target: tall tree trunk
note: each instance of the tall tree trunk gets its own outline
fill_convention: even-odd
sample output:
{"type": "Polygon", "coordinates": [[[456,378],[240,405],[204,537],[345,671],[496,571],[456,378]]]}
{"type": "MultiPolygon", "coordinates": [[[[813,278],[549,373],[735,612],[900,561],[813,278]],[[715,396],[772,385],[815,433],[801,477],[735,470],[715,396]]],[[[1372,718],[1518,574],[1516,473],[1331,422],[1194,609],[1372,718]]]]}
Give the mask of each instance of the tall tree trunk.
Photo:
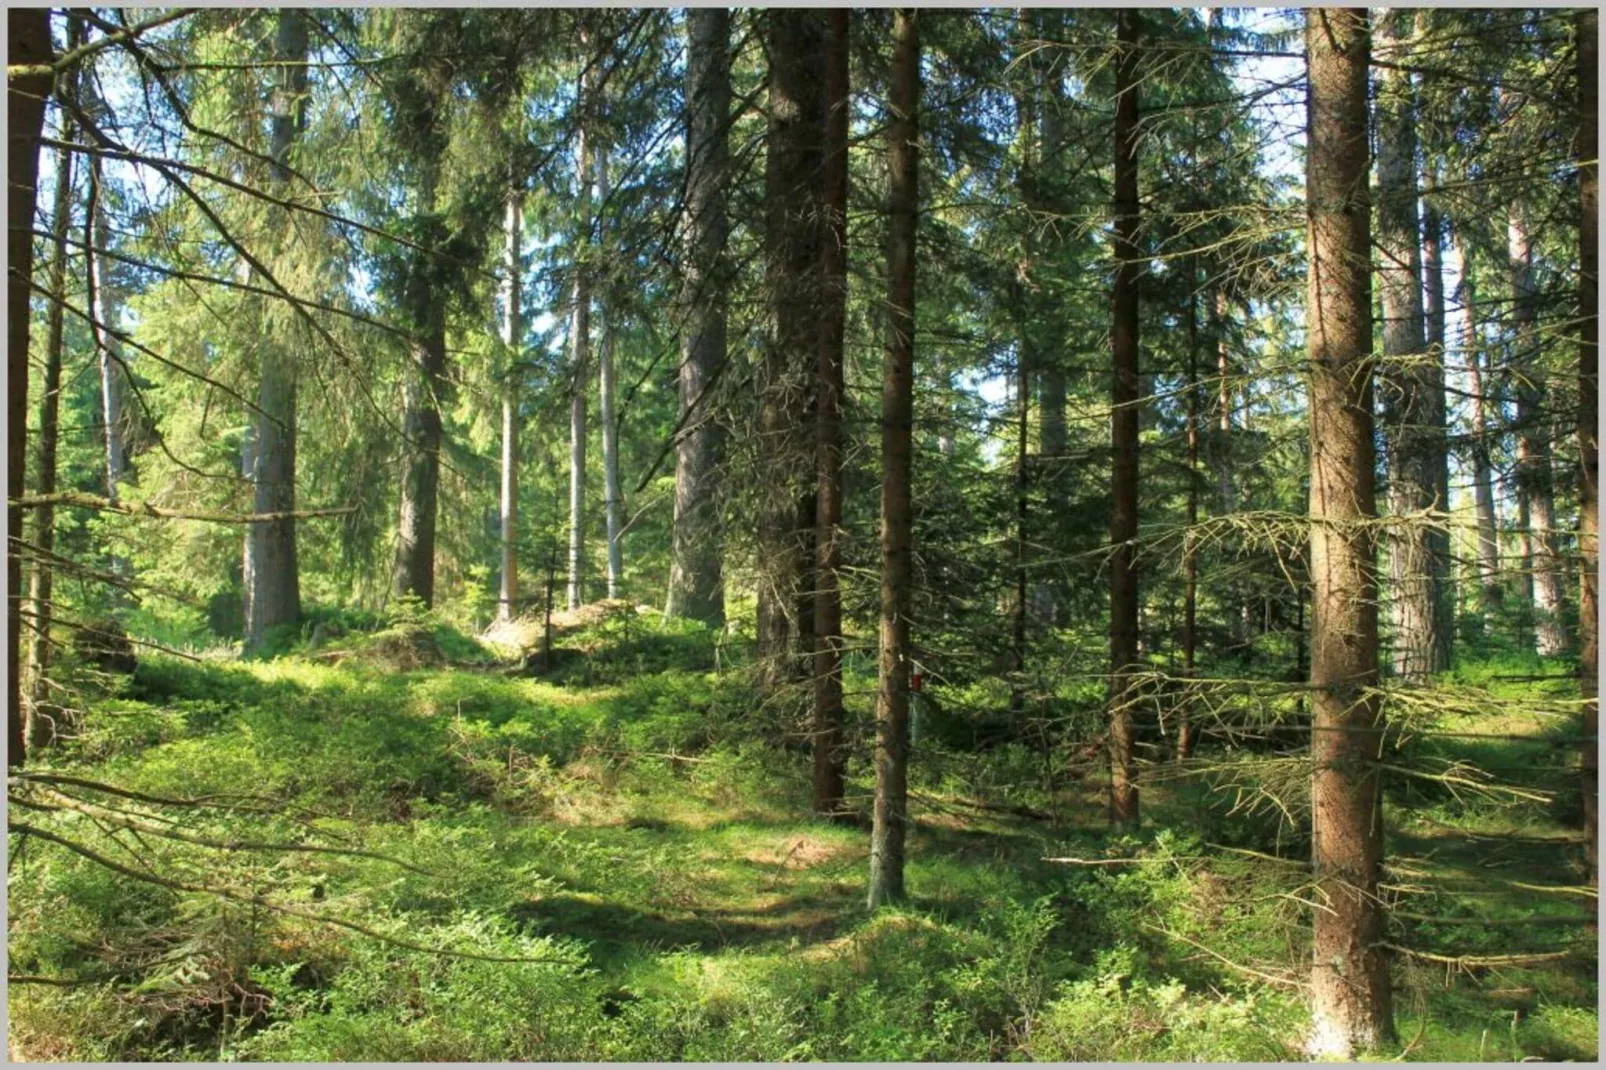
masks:
{"type": "MultiPolygon", "coordinates": [[[[442,425],[440,407],[446,387],[445,296],[417,273],[403,298],[416,339],[411,345],[411,370],[404,389],[404,435],[407,443],[400,499],[397,548],[392,585],[394,595],[418,597],[426,606],[433,605],[435,552],[442,425]]],[[[427,156],[419,161],[419,212],[427,217],[436,211],[439,160],[427,156]]],[[[425,249],[414,254],[423,258],[434,254],[425,249]]]]}
{"type": "Polygon", "coordinates": [[[1311,635],[1313,874],[1322,908],[1313,912],[1312,1031],[1306,1043],[1312,1056],[1348,1058],[1393,1038],[1392,1001],[1377,888],[1382,852],[1381,798],[1375,761],[1381,741],[1382,712],[1374,691],[1379,676],[1375,541],[1370,531],[1375,518],[1367,114],[1369,39],[1365,9],[1307,9],[1307,43],[1309,68],[1307,165],[1309,406],[1311,423],[1311,635]]]}
{"type": "Polygon", "coordinates": [[[1532,248],[1523,206],[1513,203],[1508,222],[1509,255],[1515,324],[1513,366],[1518,377],[1517,414],[1519,429],[1516,477],[1519,502],[1526,506],[1524,573],[1532,587],[1536,648],[1541,655],[1554,656],[1565,653],[1569,642],[1560,614],[1565,596],[1565,576],[1557,543],[1549,422],[1545,414],[1546,392],[1535,306],[1537,296],[1532,273],[1532,248]]]}
{"type": "MultiPolygon", "coordinates": [[[[1182,642],[1184,686],[1191,689],[1196,666],[1197,582],[1197,551],[1194,528],[1198,525],[1200,384],[1198,372],[1199,341],[1198,324],[1198,257],[1190,257],[1188,264],[1188,280],[1190,288],[1187,305],[1188,378],[1186,392],[1186,433],[1188,476],[1187,497],[1187,529],[1184,534],[1182,561],[1184,581],[1184,613],[1182,642]]],[[[1190,757],[1195,741],[1195,726],[1191,719],[1192,693],[1184,695],[1178,724],[1175,757],[1183,761],[1190,757]]]]}
{"type": "MultiPolygon", "coordinates": [[[[1036,348],[1034,367],[1038,407],[1040,465],[1038,478],[1050,523],[1063,516],[1065,458],[1067,446],[1067,387],[1062,349],[1063,315],[1039,283],[1035,288],[1033,317],[1044,336],[1036,348]]],[[[1031,187],[1034,230],[1042,226],[1042,221],[1050,215],[1061,217],[1070,214],[1059,195],[1059,176],[1064,170],[1064,67],[1052,58],[1044,64],[1037,88],[1037,143],[1031,187]]],[[[1052,627],[1062,623],[1063,593],[1051,578],[1040,575],[1033,594],[1033,603],[1040,620],[1052,627]]],[[[1041,38],[1052,39],[1064,31],[1063,11],[1037,10],[1041,38]]],[[[1057,218],[1044,232],[1046,257],[1055,258],[1059,251],[1062,218],[1057,218]]]]}
{"type": "MultiPolygon", "coordinates": [[[[1217,487],[1220,515],[1226,517],[1238,510],[1238,492],[1233,471],[1235,390],[1233,386],[1231,352],[1227,327],[1230,305],[1229,295],[1224,287],[1215,291],[1211,312],[1211,332],[1216,341],[1217,391],[1217,487]]],[[[1233,646],[1240,646],[1248,642],[1247,607],[1240,590],[1229,591],[1233,607],[1230,623],[1233,646]]]]}
{"type": "Polygon", "coordinates": [[[1578,124],[1576,155],[1579,162],[1580,223],[1578,313],[1581,322],[1578,379],[1580,401],[1577,424],[1580,460],[1578,540],[1581,558],[1579,626],[1580,683],[1584,700],[1582,792],[1586,858],[1590,887],[1598,887],[1598,759],[1596,737],[1598,730],[1598,356],[1598,12],[1588,8],[1574,15],[1578,45],[1578,124]]]}
{"type": "Polygon", "coordinates": [[[847,283],[846,215],[848,191],[849,71],[850,9],[828,9],[824,72],[825,113],[824,176],[825,237],[822,246],[822,315],[817,367],[817,499],[815,640],[814,647],[813,809],[816,814],[843,815],[843,699],[841,673],[840,527],[842,518],[841,449],[847,283]]]}
{"type": "Polygon", "coordinates": [[[1136,678],[1139,666],[1138,575],[1136,560],[1139,430],[1139,252],[1136,240],[1140,213],[1137,171],[1138,109],[1137,67],[1139,56],[1137,14],[1127,8],[1118,13],[1114,137],[1114,245],[1115,270],[1112,306],[1112,492],[1110,580],[1111,612],[1110,635],[1110,812],[1112,824],[1119,831],[1135,831],[1139,820],[1139,802],[1134,765],[1136,678]]]}
{"type": "MultiPolygon", "coordinates": [[[[604,475],[604,503],[607,546],[607,598],[619,598],[623,572],[622,557],[622,495],[619,476],[618,433],[615,411],[614,323],[612,312],[599,301],[599,314],[603,320],[599,349],[599,403],[604,475]]],[[[596,154],[598,206],[606,203],[609,193],[608,175],[609,157],[606,145],[600,145],[596,154]]]]}
{"type": "Polygon", "coordinates": [[[726,205],[729,164],[728,134],[730,94],[729,12],[721,8],[692,8],[687,11],[688,56],[686,66],[687,134],[686,223],[681,300],[684,318],[679,367],[680,417],[685,425],[677,445],[672,559],[667,616],[683,616],[719,627],[724,621],[719,481],[726,432],[713,416],[710,394],[726,360],[727,271],[724,257],[728,231],[726,205]]]}
{"type": "MultiPolygon", "coordinates": [[[[26,433],[33,242],[39,145],[42,134],[45,104],[53,85],[50,75],[8,75],[8,163],[7,170],[8,236],[8,368],[7,495],[14,499],[23,496],[26,467],[26,433]]],[[[8,768],[19,768],[25,763],[26,749],[22,696],[20,687],[22,582],[19,549],[22,534],[20,509],[7,509],[7,618],[9,657],[7,664],[8,714],[8,768]]],[[[8,9],[8,66],[44,64],[53,59],[47,9],[12,8],[8,9]]]]}
{"type": "Polygon", "coordinates": [[[920,91],[920,51],[916,10],[895,10],[887,124],[889,185],[887,338],[882,389],[882,568],[874,796],[868,901],[871,910],[904,895],[904,853],[907,817],[907,768],[909,747],[910,615],[912,600],[911,485],[918,196],[918,110],[920,91]]]}
{"type": "MultiPolygon", "coordinates": [[[[1444,220],[1436,205],[1438,178],[1436,165],[1427,172],[1423,200],[1423,243],[1422,247],[1425,338],[1428,349],[1427,388],[1423,406],[1425,429],[1431,448],[1423,467],[1431,471],[1434,497],[1439,511],[1451,512],[1449,469],[1448,413],[1446,386],[1448,361],[1446,296],[1444,285],[1444,220]]],[[[1457,601],[1450,526],[1435,524],[1425,533],[1434,583],[1435,639],[1434,664],[1449,667],[1455,633],[1457,601]]]]}
{"type": "MultiPolygon", "coordinates": [[[[73,201],[73,155],[67,148],[57,150],[55,164],[50,279],[51,300],[47,308],[44,373],[39,408],[37,494],[46,498],[56,493],[65,305],[67,299],[68,239],[73,201]]],[[[30,572],[29,600],[34,618],[27,667],[28,691],[26,709],[28,751],[35,753],[53,741],[58,730],[54,713],[61,708],[51,701],[49,674],[53,648],[50,634],[53,612],[53,557],[55,542],[55,509],[46,503],[34,511],[34,562],[30,572]]],[[[84,21],[69,20],[68,50],[84,44],[84,21]]],[[[71,144],[76,138],[76,124],[63,112],[60,141],[71,144]]]]}
{"type": "Polygon", "coordinates": [[[1478,292],[1473,262],[1456,242],[1454,247],[1458,258],[1462,304],[1466,309],[1468,329],[1467,363],[1471,401],[1471,441],[1476,527],[1476,572],[1479,589],[1480,608],[1486,617],[1502,602],[1503,593],[1499,572],[1498,530],[1494,494],[1494,481],[1487,410],[1494,385],[1494,375],[1485,376],[1483,335],[1478,312],[1478,292]]]}
{"type": "Polygon", "coordinates": [[[799,478],[814,471],[812,426],[808,421],[820,331],[821,176],[823,137],[822,49],[825,19],[817,9],[769,9],[766,45],[770,67],[766,173],[766,276],[774,330],[760,369],[758,422],[761,499],[758,509],[758,633],[761,687],[768,692],[797,673],[791,644],[808,645],[813,639],[797,618],[806,593],[812,618],[812,589],[805,586],[805,546],[812,541],[813,517],[803,514],[812,503],[814,478],[799,478]]]}
{"type": "Polygon", "coordinates": [[[1012,605],[1012,642],[1010,666],[1014,678],[1011,683],[1011,713],[1019,715],[1025,709],[1025,674],[1029,603],[1028,584],[1030,481],[1029,454],[1029,427],[1031,370],[1026,346],[1018,349],[1016,390],[1017,404],[1016,424],[1017,436],[1014,480],[1016,509],[1014,566],[1015,582],[1012,605]]]}
{"type": "MultiPolygon", "coordinates": [[[[90,302],[98,361],[101,406],[103,478],[108,501],[119,502],[119,487],[127,473],[127,452],[123,434],[124,420],[122,409],[123,393],[119,343],[111,332],[117,329],[120,318],[120,295],[108,276],[104,256],[90,254],[88,279],[93,292],[90,302]]],[[[102,167],[98,157],[90,165],[89,217],[93,219],[93,244],[96,250],[109,248],[111,240],[110,228],[101,204],[103,187],[102,167]]],[[[113,555],[114,571],[122,572],[122,563],[113,555]]]]}
{"type": "MultiPolygon", "coordinates": [[[[592,221],[590,190],[593,162],[589,124],[592,87],[589,74],[580,89],[577,159],[578,207],[578,236],[576,245],[569,338],[571,371],[569,540],[567,586],[567,608],[576,610],[584,601],[584,583],[585,497],[590,345],[590,301],[589,258],[592,221]]],[[[581,40],[583,50],[589,46],[589,39],[583,32],[581,40]]]]}
{"type": "Polygon", "coordinates": [[[519,467],[520,463],[518,414],[522,373],[522,263],[523,191],[517,184],[507,193],[504,228],[504,277],[502,287],[502,339],[506,361],[502,394],[500,509],[500,584],[498,604],[498,620],[509,621],[519,615],[519,577],[517,556],[519,467]]]}
{"type": "MultiPolygon", "coordinates": [[[[256,445],[252,475],[254,512],[292,513],[295,509],[297,356],[277,338],[264,338],[259,371],[258,412],[253,417],[256,427],[256,445]]],[[[281,519],[249,524],[247,529],[254,565],[244,643],[247,652],[260,650],[270,629],[294,622],[300,615],[295,519],[287,516],[281,519]]],[[[294,7],[279,10],[276,48],[279,60],[286,65],[277,75],[272,108],[272,191],[282,198],[289,194],[289,157],[297,138],[306,125],[308,33],[305,11],[294,7]]],[[[282,233],[293,236],[296,220],[285,213],[282,233]]]]}
{"type": "Polygon", "coordinates": [[[1445,510],[1447,502],[1436,501],[1437,489],[1432,397],[1436,391],[1442,401],[1442,374],[1432,375],[1424,331],[1421,240],[1415,163],[1416,145],[1413,95],[1410,72],[1404,68],[1405,44],[1414,30],[1414,10],[1390,7],[1379,14],[1377,29],[1378,50],[1395,65],[1382,72],[1377,101],[1377,202],[1378,279],[1382,305],[1384,358],[1381,367],[1389,481],[1389,499],[1395,527],[1389,542],[1393,588],[1393,669],[1403,679],[1419,683],[1444,668],[1436,608],[1442,563],[1434,561],[1426,512],[1445,510]]]}

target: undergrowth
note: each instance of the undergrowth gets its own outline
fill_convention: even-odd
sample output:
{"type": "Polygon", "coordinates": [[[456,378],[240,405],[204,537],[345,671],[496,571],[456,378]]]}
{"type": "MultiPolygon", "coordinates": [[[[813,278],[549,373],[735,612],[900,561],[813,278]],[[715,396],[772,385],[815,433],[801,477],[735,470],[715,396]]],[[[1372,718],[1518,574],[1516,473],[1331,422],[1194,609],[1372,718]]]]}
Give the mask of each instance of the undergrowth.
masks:
{"type": "MultiPolygon", "coordinates": [[[[1280,1060],[1300,1058],[1309,919],[1299,815],[1248,806],[1215,779],[1149,775],[1143,836],[1108,837],[1097,777],[1065,778],[1062,757],[1014,740],[974,754],[929,739],[916,755],[907,903],[869,917],[863,909],[866,833],[808,819],[808,766],[782,712],[763,708],[705,630],[610,616],[561,637],[584,657],[561,672],[513,674],[467,636],[439,640],[439,622],[376,620],[348,630],[339,659],[308,649],[270,661],[145,656],[135,675],[97,692],[79,729],[38,772],[116,787],[127,795],[42,778],[13,789],[8,967],[11,986],[13,1049],[30,1059],[483,1060],[1280,1060]],[[363,650],[398,627],[435,633],[442,663],[403,671],[363,650]],[[95,861],[38,835],[16,835],[20,823],[96,853],[95,861]]],[[[1379,1055],[1429,1060],[1595,1057],[1594,941],[1575,920],[1594,903],[1564,890],[1579,883],[1562,801],[1461,792],[1429,782],[1390,787],[1389,942],[1462,965],[1399,954],[1394,961],[1401,1044],[1379,1055]],[[1566,955],[1527,963],[1472,965],[1517,951],[1566,955]]],[[[1414,757],[1529,765],[1564,753],[1565,723],[1524,726],[1517,716],[1494,720],[1513,740],[1402,739],[1414,757]]],[[[1557,685],[1463,665],[1444,687],[1532,694],[1557,685]]],[[[849,764],[849,796],[866,808],[872,772],[860,757],[849,764]]],[[[1224,771],[1266,756],[1224,751],[1209,760],[1224,771]]]]}

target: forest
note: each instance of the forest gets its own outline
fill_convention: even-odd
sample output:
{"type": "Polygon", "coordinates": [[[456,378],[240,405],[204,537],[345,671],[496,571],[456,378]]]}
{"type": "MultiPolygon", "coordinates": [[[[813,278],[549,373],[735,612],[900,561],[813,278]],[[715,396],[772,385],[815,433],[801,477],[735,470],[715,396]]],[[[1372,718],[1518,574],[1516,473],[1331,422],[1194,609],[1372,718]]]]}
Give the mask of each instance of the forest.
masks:
{"type": "Polygon", "coordinates": [[[7,1054],[22,1061],[1595,1061],[1598,1057],[1598,18],[1595,9],[1451,8],[7,8],[7,1054]]]}

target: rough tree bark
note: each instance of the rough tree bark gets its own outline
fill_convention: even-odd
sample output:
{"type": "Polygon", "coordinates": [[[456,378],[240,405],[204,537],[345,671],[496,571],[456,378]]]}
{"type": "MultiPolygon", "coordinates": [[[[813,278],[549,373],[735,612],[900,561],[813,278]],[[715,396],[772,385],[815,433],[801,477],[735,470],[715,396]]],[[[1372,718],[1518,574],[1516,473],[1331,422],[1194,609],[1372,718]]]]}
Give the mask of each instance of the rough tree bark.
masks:
{"type": "MultiPolygon", "coordinates": [[[[252,474],[254,511],[258,513],[291,513],[295,506],[297,358],[279,339],[269,339],[260,348],[259,379],[252,474]]],[[[249,525],[246,534],[250,547],[252,589],[245,624],[244,646],[247,652],[260,650],[270,629],[296,621],[300,613],[295,519],[289,517],[249,525]]],[[[306,125],[308,30],[305,11],[286,7],[278,12],[276,53],[285,66],[277,73],[272,103],[271,155],[273,162],[270,189],[281,198],[289,195],[289,157],[297,137],[306,125]]],[[[285,213],[280,233],[293,243],[295,220],[285,213]]]]}
{"type": "Polygon", "coordinates": [[[1367,114],[1369,35],[1365,9],[1308,9],[1306,32],[1309,65],[1307,183],[1309,272],[1307,306],[1311,439],[1311,625],[1313,874],[1322,908],[1313,912],[1312,1029],[1306,1043],[1312,1056],[1346,1058],[1393,1038],[1391,991],[1382,941],[1384,916],[1376,895],[1382,851],[1381,799],[1374,760],[1381,740],[1382,714],[1374,689],[1378,681],[1377,583],[1372,525],[1376,517],[1374,465],[1367,114]]]}
{"type": "Polygon", "coordinates": [[[1557,542],[1549,423],[1546,416],[1546,384],[1539,353],[1540,343],[1535,304],[1537,299],[1532,263],[1532,245],[1523,204],[1513,203],[1508,220],[1508,248],[1515,327],[1512,363],[1517,376],[1517,421],[1519,426],[1516,480],[1520,512],[1524,513],[1525,553],[1523,563],[1524,591],[1531,591],[1536,649],[1541,655],[1556,656],[1567,651],[1568,637],[1560,614],[1565,597],[1565,574],[1557,542]]]}
{"type": "MultiPolygon", "coordinates": [[[[610,311],[600,299],[598,311],[602,326],[598,357],[599,373],[599,416],[603,456],[607,571],[607,598],[618,599],[623,575],[622,554],[622,513],[623,502],[619,476],[618,433],[615,411],[614,322],[610,311]]],[[[599,206],[607,202],[609,191],[608,177],[609,155],[606,145],[599,145],[596,155],[596,186],[599,206]]]]}
{"type": "MultiPolygon", "coordinates": [[[[53,86],[50,76],[8,76],[7,170],[8,260],[8,369],[7,494],[10,499],[22,497],[26,466],[26,427],[29,366],[30,304],[38,159],[46,101],[53,86]]],[[[21,568],[17,548],[21,541],[21,510],[7,509],[8,747],[8,768],[19,768],[25,763],[26,747],[20,678],[21,654],[21,568]]],[[[8,10],[8,66],[48,63],[52,55],[47,8],[12,8],[8,10]]]]}
{"type": "Polygon", "coordinates": [[[1580,459],[1578,542],[1581,556],[1579,630],[1580,685],[1585,703],[1582,737],[1582,788],[1586,860],[1591,888],[1598,885],[1598,759],[1596,739],[1598,728],[1598,337],[1598,11],[1586,8],[1575,15],[1578,74],[1577,156],[1581,207],[1578,306],[1580,341],[1578,360],[1579,404],[1577,426],[1580,459]]]}
{"type": "Polygon", "coordinates": [[[817,412],[816,427],[817,495],[815,640],[814,645],[813,808],[816,814],[843,817],[843,697],[841,675],[840,525],[842,518],[842,413],[847,285],[846,215],[848,194],[849,68],[850,9],[828,9],[824,72],[824,190],[825,232],[822,244],[822,312],[817,367],[817,412]]]}
{"type": "Polygon", "coordinates": [[[728,228],[726,205],[729,164],[728,136],[730,96],[729,11],[721,8],[692,8],[687,11],[688,56],[686,66],[687,136],[686,215],[681,301],[684,320],[679,367],[680,417],[685,425],[677,444],[672,559],[666,615],[686,617],[720,627],[724,621],[719,483],[726,431],[713,416],[710,394],[726,359],[727,285],[725,255],[728,228]]]}
{"type": "Polygon", "coordinates": [[[1110,814],[1113,827],[1121,831],[1135,831],[1139,821],[1139,799],[1134,766],[1135,675],[1138,667],[1138,575],[1136,559],[1139,429],[1139,252],[1136,240],[1140,213],[1137,169],[1138,111],[1137,67],[1139,56],[1137,13],[1123,8],[1118,14],[1115,80],[1114,165],[1114,256],[1116,264],[1112,300],[1112,493],[1110,579],[1110,814]]]}
{"type": "Polygon", "coordinates": [[[821,175],[823,139],[822,49],[825,19],[819,10],[777,8],[768,10],[769,110],[765,188],[767,280],[774,330],[758,373],[758,439],[761,497],[758,508],[758,636],[761,688],[768,694],[797,673],[791,644],[808,645],[813,638],[797,618],[806,591],[812,618],[812,590],[806,589],[804,547],[812,540],[813,518],[803,513],[813,500],[814,479],[800,480],[802,473],[814,473],[812,425],[808,422],[820,328],[821,175]]]}
{"type": "MultiPolygon", "coordinates": [[[[47,307],[44,372],[40,397],[36,494],[46,498],[56,493],[59,418],[68,263],[68,239],[73,203],[73,154],[65,147],[56,152],[49,292],[54,296],[47,307]]],[[[30,573],[29,601],[34,617],[27,661],[28,696],[26,706],[27,750],[34,753],[54,740],[57,726],[53,711],[60,708],[50,701],[49,674],[53,650],[50,633],[53,613],[53,566],[51,560],[55,546],[55,506],[47,503],[35,510],[34,547],[36,554],[30,573]]],[[[81,19],[70,19],[68,33],[68,50],[83,45],[85,24],[81,19]]],[[[76,125],[64,111],[60,139],[69,144],[76,139],[76,125]]]]}
{"type": "Polygon", "coordinates": [[[1437,394],[1442,409],[1442,367],[1435,369],[1427,351],[1424,329],[1422,246],[1418,202],[1414,100],[1410,72],[1400,64],[1414,28],[1414,10],[1390,7],[1380,12],[1376,28],[1378,51],[1392,64],[1381,72],[1377,100],[1377,204],[1378,284],[1381,298],[1384,359],[1380,367],[1387,452],[1390,508],[1395,520],[1389,543],[1393,596],[1393,670],[1401,679],[1420,683],[1445,667],[1437,607],[1445,563],[1436,559],[1425,513],[1445,510],[1448,503],[1436,499],[1443,433],[1442,410],[1435,433],[1432,398],[1437,394]]]}
{"type": "Polygon", "coordinates": [[[522,371],[522,262],[523,190],[515,184],[507,193],[504,224],[504,277],[502,281],[502,338],[506,361],[502,391],[501,461],[500,472],[500,582],[497,619],[508,622],[519,614],[519,579],[517,555],[519,466],[520,462],[518,414],[522,371]]]}
{"type": "Polygon", "coordinates": [[[882,569],[874,797],[868,899],[870,909],[903,898],[909,738],[910,615],[912,586],[911,484],[918,193],[918,109],[920,90],[920,51],[916,10],[895,11],[887,126],[889,183],[887,340],[882,386],[882,569]]]}

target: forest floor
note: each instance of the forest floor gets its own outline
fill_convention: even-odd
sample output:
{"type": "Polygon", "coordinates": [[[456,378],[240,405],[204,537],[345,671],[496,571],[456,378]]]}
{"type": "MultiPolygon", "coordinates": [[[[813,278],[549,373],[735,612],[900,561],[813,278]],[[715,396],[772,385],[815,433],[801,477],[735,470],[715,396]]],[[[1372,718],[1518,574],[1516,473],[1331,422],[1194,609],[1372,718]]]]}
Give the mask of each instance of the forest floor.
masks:
{"type": "MultiPolygon", "coordinates": [[[[89,704],[77,737],[12,788],[9,934],[12,1053],[29,1059],[520,1060],[1299,1059],[1308,918],[1301,841],[1270,808],[1245,805],[1247,759],[1226,779],[1150,777],[1142,837],[1114,839],[1105,830],[1103,785],[1092,776],[1068,783],[1027,746],[1008,744],[974,755],[927,747],[916,762],[906,905],[869,916],[864,909],[867,834],[809,819],[807,755],[786,740],[784,710],[756,713],[737,672],[716,673],[710,638],[630,615],[575,622],[550,673],[511,675],[496,653],[442,627],[350,637],[269,662],[154,656],[89,704]]],[[[1414,765],[1452,778],[1390,785],[1389,886],[1397,1007],[1400,1040],[1377,1054],[1414,1060],[1595,1059],[1597,1050],[1595,934],[1578,921],[1593,910],[1564,806],[1537,793],[1558,765],[1557,723],[1523,712],[1544,681],[1508,683],[1471,674],[1445,685],[1508,698],[1508,713],[1440,717],[1499,740],[1438,737],[1410,752],[1414,765]],[[1518,795],[1480,791],[1473,766],[1501,766],[1518,795]]],[[[850,765],[850,791],[865,803],[870,773],[862,758],[850,765]]]]}

